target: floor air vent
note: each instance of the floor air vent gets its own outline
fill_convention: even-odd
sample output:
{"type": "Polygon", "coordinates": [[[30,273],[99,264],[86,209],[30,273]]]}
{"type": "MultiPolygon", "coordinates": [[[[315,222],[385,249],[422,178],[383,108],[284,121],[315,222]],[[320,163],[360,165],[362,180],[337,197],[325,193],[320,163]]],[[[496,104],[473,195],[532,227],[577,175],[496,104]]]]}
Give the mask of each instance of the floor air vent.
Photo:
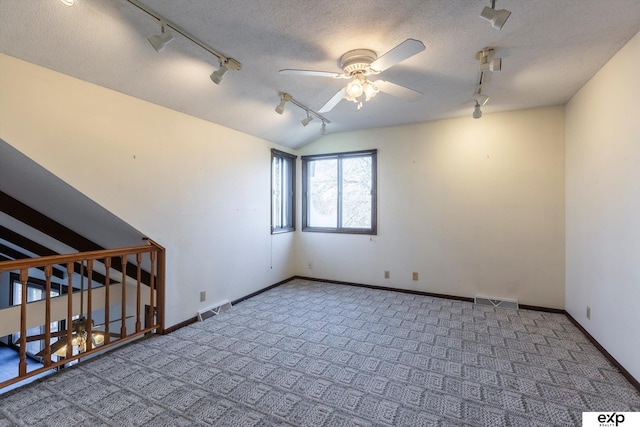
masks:
{"type": "Polygon", "coordinates": [[[501,299],[481,296],[477,296],[473,299],[476,304],[497,307],[506,308],[517,309],[519,308],[517,300],[509,299],[501,299]]]}
{"type": "Polygon", "coordinates": [[[232,307],[231,303],[227,300],[221,302],[214,306],[198,311],[197,316],[199,321],[202,321],[228,310],[232,307]]]}

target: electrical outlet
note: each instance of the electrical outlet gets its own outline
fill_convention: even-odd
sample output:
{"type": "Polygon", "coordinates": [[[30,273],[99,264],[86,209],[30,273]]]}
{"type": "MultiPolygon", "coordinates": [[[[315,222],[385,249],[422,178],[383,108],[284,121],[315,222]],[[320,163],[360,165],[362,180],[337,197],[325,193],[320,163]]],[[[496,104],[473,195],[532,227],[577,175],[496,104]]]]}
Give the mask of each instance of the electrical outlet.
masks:
{"type": "Polygon", "coordinates": [[[384,271],[384,277],[385,279],[389,279],[390,277],[390,271],[384,271]]]}
{"type": "Polygon", "coordinates": [[[590,306],[587,306],[586,309],[586,315],[587,319],[590,319],[591,315],[591,310],[590,306]]]}
{"type": "Polygon", "coordinates": [[[200,302],[202,302],[206,301],[206,291],[201,291],[200,294],[200,302]]]}
{"type": "Polygon", "coordinates": [[[308,268],[310,271],[313,267],[313,264],[310,260],[308,263],[308,268]]]}
{"type": "Polygon", "coordinates": [[[417,281],[419,280],[419,276],[418,272],[413,272],[412,275],[412,279],[413,281],[417,281]]]}

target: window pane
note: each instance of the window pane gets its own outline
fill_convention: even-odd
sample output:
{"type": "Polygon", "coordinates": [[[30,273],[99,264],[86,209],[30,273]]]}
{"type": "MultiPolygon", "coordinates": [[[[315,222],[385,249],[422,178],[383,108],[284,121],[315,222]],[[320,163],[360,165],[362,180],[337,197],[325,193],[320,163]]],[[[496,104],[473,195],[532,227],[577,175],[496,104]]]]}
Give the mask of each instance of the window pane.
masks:
{"type": "Polygon", "coordinates": [[[295,216],[295,156],[273,149],[272,154],[271,177],[271,190],[272,188],[271,201],[272,233],[277,233],[294,230],[295,216]]]}
{"type": "Polygon", "coordinates": [[[372,209],[372,159],[369,157],[344,158],[342,161],[342,227],[349,228],[371,228],[372,209]]]}
{"type": "Polygon", "coordinates": [[[302,189],[304,196],[302,205],[303,211],[303,231],[329,232],[359,234],[377,234],[376,183],[377,150],[362,150],[364,151],[304,156],[302,158],[303,172],[302,189]]]}
{"type": "Polygon", "coordinates": [[[337,216],[338,196],[337,187],[338,159],[329,159],[327,160],[320,160],[310,161],[308,165],[308,225],[312,227],[338,227],[337,216]]]}
{"type": "Polygon", "coordinates": [[[282,158],[282,162],[281,193],[281,217],[282,217],[280,226],[285,228],[292,226],[292,221],[291,217],[292,209],[290,205],[291,195],[291,189],[289,179],[285,178],[291,176],[291,170],[290,165],[291,161],[286,161],[282,158]]]}
{"type": "Polygon", "coordinates": [[[273,228],[282,228],[282,167],[283,159],[278,157],[274,157],[272,163],[272,206],[273,228]]]}

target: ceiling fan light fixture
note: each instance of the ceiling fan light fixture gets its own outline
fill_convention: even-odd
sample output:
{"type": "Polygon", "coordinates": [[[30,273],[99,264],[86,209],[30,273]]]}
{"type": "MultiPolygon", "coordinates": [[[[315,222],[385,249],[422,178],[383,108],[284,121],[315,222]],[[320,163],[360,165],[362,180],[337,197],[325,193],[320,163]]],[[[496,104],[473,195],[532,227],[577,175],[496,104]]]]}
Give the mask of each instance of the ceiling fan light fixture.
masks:
{"type": "Polygon", "coordinates": [[[92,332],[92,341],[94,346],[97,346],[103,344],[105,340],[105,334],[102,332],[92,332]]]}
{"type": "Polygon", "coordinates": [[[482,113],[480,104],[476,101],[476,102],[472,116],[474,119],[478,119],[482,117],[482,113]]]}
{"type": "Polygon", "coordinates": [[[370,82],[366,76],[361,73],[357,73],[347,85],[345,89],[345,99],[354,102],[358,104],[358,110],[362,107],[363,102],[369,101],[371,99],[377,94],[379,90],[375,83],[370,82]]]}
{"type": "Polygon", "coordinates": [[[170,31],[167,30],[167,26],[163,23],[161,26],[161,33],[157,35],[154,35],[148,38],[150,43],[157,52],[161,52],[169,42],[171,42],[174,38],[170,31]]]}
{"type": "Polygon", "coordinates": [[[494,29],[500,30],[506,22],[509,17],[511,12],[505,9],[495,10],[495,0],[492,0],[491,7],[484,7],[480,15],[480,17],[490,22],[494,29]]]}

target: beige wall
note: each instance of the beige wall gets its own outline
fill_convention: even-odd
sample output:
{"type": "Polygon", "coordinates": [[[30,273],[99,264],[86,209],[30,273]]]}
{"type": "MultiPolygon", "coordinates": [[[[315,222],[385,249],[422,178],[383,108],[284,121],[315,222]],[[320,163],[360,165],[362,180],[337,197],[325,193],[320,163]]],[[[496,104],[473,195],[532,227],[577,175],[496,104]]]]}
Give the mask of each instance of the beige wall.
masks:
{"type": "Polygon", "coordinates": [[[309,276],[471,297],[478,295],[518,299],[521,304],[564,308],[564,115],[562,106],[486,115],[481,119],[464,118],[332,135],[328,135],[303,149],[304,154],[378,148],[378,236],[300,233],[297,248],[297,272],[309,276]],[[419,272],[419,281],[412,281],[412,272],[419,272]],[[383,278],[385,269],[392,275],[388,281],[383,278]]]}
{"type": "Polygon", "coordinates": [[[567,224],[566,275],[566,309],[575,318],[636,378],[640,379],[640,244],[640,120],[638,116],[640,99],[640,33],[638,33],[569,102],[566,109],[566,220],[567,224]],[[586,306],[591,307],[591,319],[586,318],[586,306]]]}
{"type": "Polygon", "coordinates": [[[166,247],[168,252],[167,281],[167,326],[195,316],[197,310],[222,300],[238,298],[294,275],[290,254],[293,242],[293,234],[270,236],[270,144],[254,137],[173,111],[0,54],[0,138],[10,144],[125,221],[166,247]],[[199,303],[200,290],[207,290],[208,302],[199,303]]]}

